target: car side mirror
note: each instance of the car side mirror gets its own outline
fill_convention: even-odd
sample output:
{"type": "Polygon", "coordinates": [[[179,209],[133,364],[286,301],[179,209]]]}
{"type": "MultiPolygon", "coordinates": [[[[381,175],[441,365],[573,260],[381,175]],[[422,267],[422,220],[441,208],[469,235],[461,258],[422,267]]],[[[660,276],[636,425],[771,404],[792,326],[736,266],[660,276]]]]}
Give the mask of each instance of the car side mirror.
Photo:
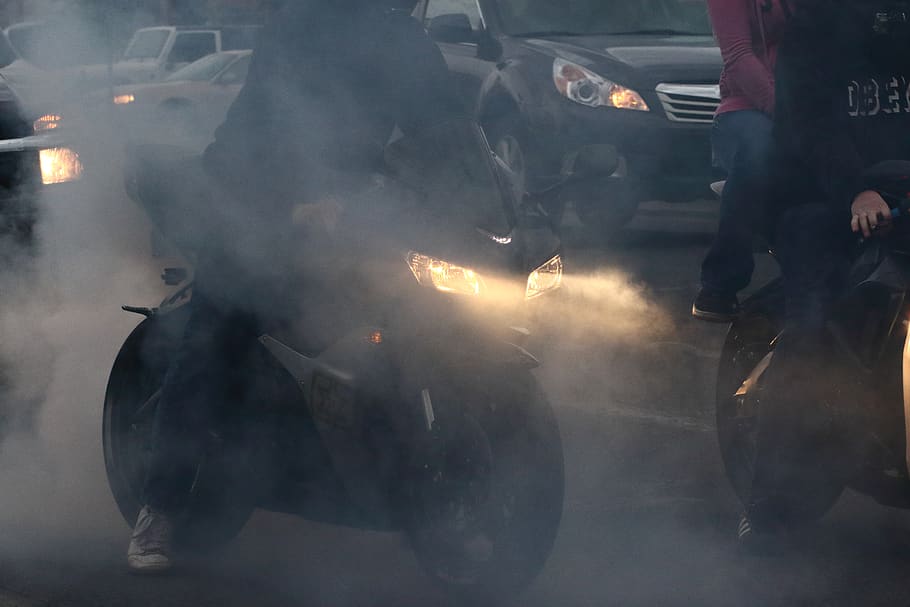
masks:
{"type": "Polygon", "coordinates": [[[478,40],[477,57],[484,61],[495,62],[499,60],[504,52],[500,42],[490,34],[488,30],[484,29],[479,33],[478,40]]]}
{"type": "Polygon", "coordinates": [[[430,19],[427,30],[430,38],[437,42],[448,43],[472,43],[476,42],[476,35],[472,27],[469,17],[461,13],[456,14],[444,14],[430,19]]]}
{"type": "Polygon", "coordinates": [[[567,178],[574,179],[608,177],[614,174],[619,167],[620,157],[615,147],[607,144],[597,144],[582,147],[567,163],[564,172],[567,178]]]}

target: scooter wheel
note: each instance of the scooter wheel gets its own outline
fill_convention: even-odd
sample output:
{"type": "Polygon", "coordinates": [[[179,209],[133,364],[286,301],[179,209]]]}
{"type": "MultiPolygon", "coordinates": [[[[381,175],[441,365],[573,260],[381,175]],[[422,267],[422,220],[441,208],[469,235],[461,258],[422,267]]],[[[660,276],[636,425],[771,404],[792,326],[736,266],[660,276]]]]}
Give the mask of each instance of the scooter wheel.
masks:
{"type": "MultiPolygon", "coordinates": [[[[775,282],[759,292],[744,304],[742,313],[730,328],[721,354],[716,390],[716,424],[719,447],[727,476],[735,492],[745,505],[750,501],[761,406],[760,398],[735,395],[740,387],[753,371],[773,349],[773,342],[782,329],[783,294],[780,283],[775,282]]],[[[796,526],[818,520],[828,512],[838,500],[847,482],[830,471],[826,461],[819,461],[818,465],[806,465],[802,474],[799,495],[777,496],[774,500],[772,517],[781,525],[796,526]]]]}

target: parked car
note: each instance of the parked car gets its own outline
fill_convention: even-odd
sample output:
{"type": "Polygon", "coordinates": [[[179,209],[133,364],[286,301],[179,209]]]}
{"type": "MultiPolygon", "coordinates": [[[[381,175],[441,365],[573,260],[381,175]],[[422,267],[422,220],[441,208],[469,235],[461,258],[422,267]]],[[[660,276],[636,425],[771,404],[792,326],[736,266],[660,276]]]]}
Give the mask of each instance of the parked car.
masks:
{"type": "Polygon", "coordinates": [[[153,139],[159,134],[165,137],[179,136],[205,142],[210,139],[245,82],[251,59],[252,51],[226,51],[209,55],[167,76],[162,82],[119,86],[113,89],[113,104],[118,111],[115,119],[131,139],[153,139]]]}
{"type": "Polygon", "coordinates": [[[580,147],[589,144],[612,144],[621,158],[620,168],[607,180],[590,180],[571,194],[580,217],[608,231],[615,230],[633,216],[640,201],[656,198],[675,201],[690,200],[702,194],[711,179],[710,124],[719,100],[718,81],[722,65],[703,0],[637,0],[633,2],[578,0],[568,4],[554,0],[421,0],[415,12],[443,52],[468,107],[483,125],[497,155],[522,177],[528,189],[540,189],[555,181],[580,147]]]}
{"type": "Polygon", "coordinates": [[[4,33],[10,45],[16,53],[18,57],[43,70],[55,70],[83,65],[90,65],[106,62],[110,56],[109,48],[99,43],[104,37],[99,25],[70,16],[65,20],[61,18],[22,22],[9,26],[4,33]]]}
{"type": "Polygon", "coordinates": [[[37,116],[47,113],[59,113],[61,108],[71,100],[73,93],[78,91],[83,76],[82,68],[104,62],[109,56],[109,51],[98,41],[103,39],[96,25],[72,19],[53,18],[45,20],[23,22],[10,26],[0,34],[5,52],[12,53],[12,61],[1,61],[0,73],[24,105],[26,113],[37,116]]]}
{"type": "MultiPolygon", "coordinates": [[[[7,242],[11,238],[23,246],[32,245],[32,230],[38,215],[37,200],[44,188],[79,180],[83,172],[83,166],[78,153],[66,144],[66,135],[59,116],[50,114],[35,117],[29,114],[17,95],[4,78],[0,75],[0,238],[7,242]]],[[[2,37],[0,41],[0,66],[10,59],[15,59],[2,37]]],[[[8,251],[4,245],[0,254],[8,251]]]]}
{"type": "Polygon", "coordinates": [[[192,28],[164,26],[139,29],[126,48],[121,59],[112,66],[113,84],[125,84],[158,81],[187,65],[211,54],[229,50],[248,50],[253,48],[259,30],[257,26],[210,27],[192,28]]]}

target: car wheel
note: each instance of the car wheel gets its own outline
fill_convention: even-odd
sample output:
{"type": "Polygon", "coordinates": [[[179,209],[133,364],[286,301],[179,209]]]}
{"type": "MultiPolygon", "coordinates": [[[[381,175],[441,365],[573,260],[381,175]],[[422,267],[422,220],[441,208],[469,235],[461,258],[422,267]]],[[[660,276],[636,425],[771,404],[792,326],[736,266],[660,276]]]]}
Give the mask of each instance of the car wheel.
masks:
{"type": "MultiPolygon", "coordinates": [[[[516,190],[524,194],[531,188],[530,184],[534,181],[534,177],[545,174],[541,161],[535,154],[528,130],[516,109],[502,114],[498,118],[486,122],[484,126],[485,133],[493,151],[513,172],[516,190]]],[[[563,199],[557,198],[547,205],[546,209],[556,226],[560,224],[564,208],[563,199]]]]}
{"type": "Polygon", "coordinates": [[[509,114],[485,126],[485,131],[493,151],[509,168],[515,174],[516,186],[523,192],[527,191],[528,160],[526,155],[529,148],[527,131],[517,114],[509,114]]]}

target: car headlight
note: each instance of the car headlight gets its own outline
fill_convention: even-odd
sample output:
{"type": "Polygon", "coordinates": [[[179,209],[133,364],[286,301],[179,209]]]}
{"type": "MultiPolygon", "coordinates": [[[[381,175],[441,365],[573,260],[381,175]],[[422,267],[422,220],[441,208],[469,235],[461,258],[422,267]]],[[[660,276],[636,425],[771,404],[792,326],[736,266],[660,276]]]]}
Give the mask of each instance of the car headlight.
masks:
{"type": "Polygon", "coordinates": [[[412,251],[407,255],[407,263],[419,284],[433,287],[441,292],[471,295],[479,295],[484,289],[483,279],[474,270],[412,251]]]}
{"type": "Polygon", "coordinates": [[[126,105],[134,103],[137,100],[133,94],[121,94],[113,97],[113,103],[116,105],[126,105]]]}
{"type": "Polygon", "coordinates": [[[40,166],[43,184],[47,185],[65,183],[75,181],[81,178],[83,171],[83,166],[78,154],[69,148],[52,148],[40,150],[40,166]]]}
{"type": "Polygon", "coordinates": [[[527,282],[526,295],[526,299],[531,299],[553,290],[558,289],[561,285],[563,273],[563,263],[560,255],[556,255],[535,270],[530,274],[527,282]]]}
{"type": "Polygon", "coordinates": [[[622,86],[598,75],[591,71],[579,65],[556,57],[553,66],[553,78],[556,87],[562,95],[575,102],[590,107],[606,107],[642,111],[649,111],[649,107],[640,94],[633,90],[622,86]]]}
{"type": "Polygon", "coordinates": [[[61,126],[63,118],[59,115],[53,114],[45,114],[33,122],[33,131],[36,133],[44,132],[58,129],[61,126]]]}

